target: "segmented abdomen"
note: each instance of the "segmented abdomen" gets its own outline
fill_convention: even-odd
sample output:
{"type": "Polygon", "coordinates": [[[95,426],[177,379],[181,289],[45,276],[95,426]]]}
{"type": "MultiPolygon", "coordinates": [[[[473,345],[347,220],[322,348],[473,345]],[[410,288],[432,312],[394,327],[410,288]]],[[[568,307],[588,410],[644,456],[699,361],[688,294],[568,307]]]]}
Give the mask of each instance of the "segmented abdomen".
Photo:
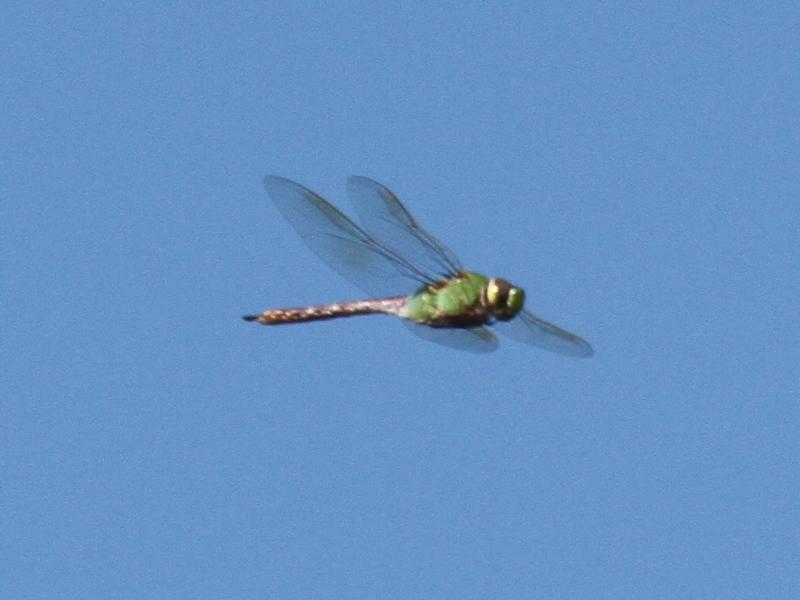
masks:
{"type": "Polygon", "coordinates": [[[370,300],[352,301],[296,308],[270,309],[258,315],[253,315],[242,317],[247,321],[256,321],[265,325],[271,325],[304,322],[337,318],[368,314],[397,314],[407,301],[407,296],[370,300]]]}

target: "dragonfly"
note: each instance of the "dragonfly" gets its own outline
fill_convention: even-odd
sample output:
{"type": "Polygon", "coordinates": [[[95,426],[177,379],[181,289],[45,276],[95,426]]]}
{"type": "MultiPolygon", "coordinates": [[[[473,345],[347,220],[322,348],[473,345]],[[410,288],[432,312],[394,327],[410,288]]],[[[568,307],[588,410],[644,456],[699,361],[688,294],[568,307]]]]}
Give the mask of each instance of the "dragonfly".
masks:
{"type": "Polygon", "coordinates": [[[399,317],[412,332],[430,341],[469,352],[482,353],[494,351],[499,344],[495,331],[514,340],[564,355],[586,357],[593,355],[592,345],[580,337],[546,321],[524,308],[525,291],[504,279],[466,270],[454,253],[419,224],[394,193],[380,183],[366,177],[356,176],[348,178],[347,189],[360,221],[359,225],[318,194],[292,180],[278,176],[266,176],[263,185],[279,211],[311,250],[324,262],[367,294],[371,298],[294,308],[272,308],[242,319],[268,326],[377,314],[399,317]]]}

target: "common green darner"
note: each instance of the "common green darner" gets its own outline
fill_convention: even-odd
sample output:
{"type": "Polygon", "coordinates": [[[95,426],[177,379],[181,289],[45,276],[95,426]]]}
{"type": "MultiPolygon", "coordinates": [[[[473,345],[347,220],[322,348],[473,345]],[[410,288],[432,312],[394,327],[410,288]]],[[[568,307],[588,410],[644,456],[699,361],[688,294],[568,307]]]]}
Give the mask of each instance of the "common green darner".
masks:
{"type": "Polygon", "coordinates": [[[464,269],[452,251],[421,227],[389,189],[366,177],[355,176],[348,179],[348,191],[363,226],[359,226],[319,195],[301,185],[283,177],[267,176],[263,183],[276,206],[305,242],[323,261],[373,298],[297,308],[268,309],[260,314],[242,317],[267,326],[370,314],[382,314],[400,317],[413,332],[431,341],[471,352],[488,352],[497,349],[498,341],[491,328],[515,340],[566,355],[585,357],[593,355],[592,347],[581,338],[545,321],[523,308],[525,292],[502,278],[491,278],[464,269]],[[410,284],[412,288],[404,295],[396,295],[410,284]]]}

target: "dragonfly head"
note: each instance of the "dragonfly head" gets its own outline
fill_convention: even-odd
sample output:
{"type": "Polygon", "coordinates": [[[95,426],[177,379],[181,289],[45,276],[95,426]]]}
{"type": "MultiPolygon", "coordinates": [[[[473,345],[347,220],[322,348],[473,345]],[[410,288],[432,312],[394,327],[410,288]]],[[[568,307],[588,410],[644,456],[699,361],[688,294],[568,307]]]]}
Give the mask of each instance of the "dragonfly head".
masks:
{"type": "Polygon", "coordinates": [[[502,321],[506,321],[511,319],[517,315],[524,305],[525,295],[524,290],[514,286],[509,282],[500,278],[492,278],[487,285],[485,291],[485,302],[487,307],[495,318],[502,321]]]}

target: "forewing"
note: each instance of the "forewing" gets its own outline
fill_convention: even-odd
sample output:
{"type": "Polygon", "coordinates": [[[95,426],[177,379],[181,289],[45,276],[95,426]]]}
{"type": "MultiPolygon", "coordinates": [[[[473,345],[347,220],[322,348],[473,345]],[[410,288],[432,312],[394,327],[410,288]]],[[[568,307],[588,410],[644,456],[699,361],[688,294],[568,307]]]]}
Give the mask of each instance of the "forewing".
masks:
{"type": "Polygon", "coordinates": [[[590,344],[578,336],[545,321],[524,309],[513,319],[509,321],[498,321],[493,324],[497,331],[517,341],[537,346],[550,351],[565,355],[580,357],[589,357],[594,353],[590,344]]]}
{"type": "Polygon", "coordinates": [[[452,251],[421,227],[390,189],[373,180],[359,175],[348,179],[348,191],[361,223],[368,232],[405,257],[420,270],[437,278],[448,278],[464,270],[460,262],[452,251]]]}
{"type": "Polygon", "coordinates": [[[452,348],[473,353],[486,353],[495,351],[498,347],[499,343],[495,335],[487,327],[468,328],[447,328],[433,327],[409,321],[403,321],[404,325],[414,334],[429,341],[452,348]]]}
{"type": "Polygon", "coordinates": [[[370,295],[396,295],[412,291],[421,285],[430,283],[434,280],[414,268],[412,264],[403,257],[381,244],[345,215],[316,193],[286,178],[268,175],[264,180],[264,185],[274,204],[311,250],[329,266],[370,295]]]}

